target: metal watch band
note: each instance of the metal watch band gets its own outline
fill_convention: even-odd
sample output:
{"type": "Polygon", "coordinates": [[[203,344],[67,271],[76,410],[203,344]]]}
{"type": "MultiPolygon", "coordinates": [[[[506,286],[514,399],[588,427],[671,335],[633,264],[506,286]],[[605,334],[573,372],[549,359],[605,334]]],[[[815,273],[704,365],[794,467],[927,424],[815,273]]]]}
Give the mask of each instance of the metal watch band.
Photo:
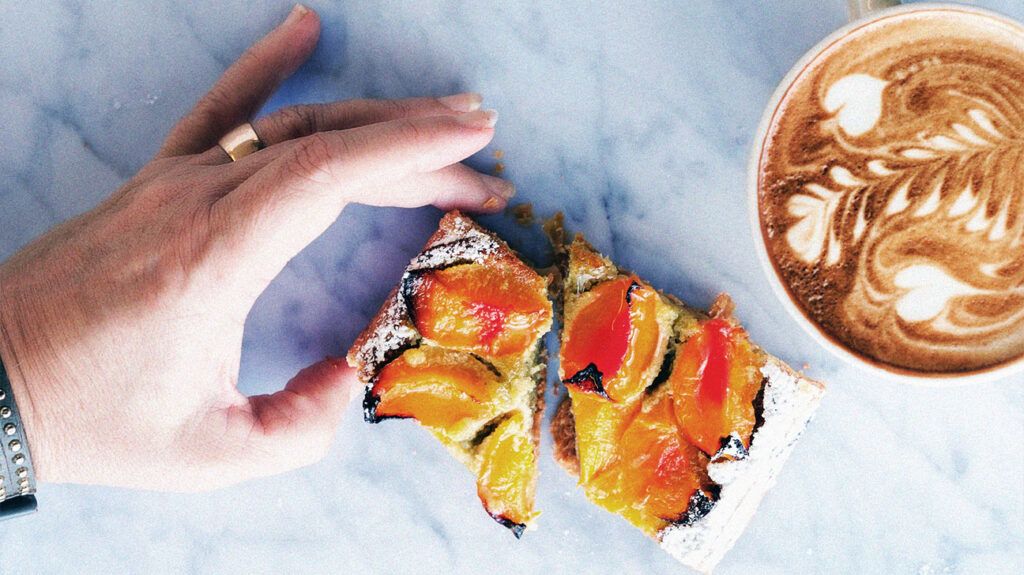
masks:
{"type": "Polygon", "coordinates": [[[7,372],[0,357],[0,520],[31,513],[36,510],[36,480],[28,444],[11,385],[7,372]]]}

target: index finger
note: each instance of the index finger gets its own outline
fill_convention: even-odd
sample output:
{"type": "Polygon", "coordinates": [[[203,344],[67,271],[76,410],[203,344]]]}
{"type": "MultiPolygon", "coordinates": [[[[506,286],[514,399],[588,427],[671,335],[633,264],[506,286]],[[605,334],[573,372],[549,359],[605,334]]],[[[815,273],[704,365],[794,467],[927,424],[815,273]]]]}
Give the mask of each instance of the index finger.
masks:
{"type": "Polygon", "coordinates": [[[435,116],[403,119],[340,131],[319,132],[296,141],[289,150],[260,170],[235,190],[217,201],[213,207],[212,216],[219,229],[230,238],[229,244],[242,253],[232,254],[250,264],[262,280],[269,281],[295,255],[330,226],[348,202],[379,206],[414,207],[432,204],[476,210],[493,210],[480,195],[463,196],[456,187],[447,190],[432,186],[418,192],[397,184],[411,175],[433,172],[459,162],[486,146],[493,137],[497,114],[492,109],[451,116],[435,116]],[[403,194],[387,193],[390,185],[403,190],[403,194]]]}

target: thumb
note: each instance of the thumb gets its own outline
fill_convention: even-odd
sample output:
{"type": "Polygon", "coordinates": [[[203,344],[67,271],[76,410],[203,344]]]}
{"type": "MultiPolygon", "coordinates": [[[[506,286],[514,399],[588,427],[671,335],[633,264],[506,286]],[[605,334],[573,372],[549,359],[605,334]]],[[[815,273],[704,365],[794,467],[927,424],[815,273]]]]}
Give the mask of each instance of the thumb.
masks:
{"type": "Polygon", "coordinates": [[[360,387],[354,370],[346,365],[344,358],[328,358],[302,370],[286,384],[285,388],[273,394],[249,397],[252,420],[252,449],[271,458],[267,471],[276,472],[311,464],[321,460],[329,449],[344,411],[360,387]]]}

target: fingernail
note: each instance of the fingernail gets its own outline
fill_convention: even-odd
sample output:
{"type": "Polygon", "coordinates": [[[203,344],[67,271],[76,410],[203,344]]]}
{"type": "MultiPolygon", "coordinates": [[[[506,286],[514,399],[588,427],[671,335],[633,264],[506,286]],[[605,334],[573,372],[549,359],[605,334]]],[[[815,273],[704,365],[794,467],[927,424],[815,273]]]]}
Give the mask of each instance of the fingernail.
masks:
{"type": "Polygon", "coordinates": [[[483,98],[479,93],[468,92],[437,98],[440,103],[452,110],[460,112],[470,112],[478,110],[481,107],[483,98]]]}
{"type": "Polygon", "coordinates": [[[289,25],[297,22],[310,12],[309,8],[301,4],[296,4],[293,8],[284,22],[284,25],[289,25]]]}
{"type": "Polygon", "coordinates": [[[501,201],[495,197],[490,197],[482,204],[482,208],[486,210],[496,210],[501,206],[501,201]]]}
{"type": "Polygon", "coordinates": [[[507,200],[514,196],[516,192],[515,186],[510,181],[491,176],[483,175],[482,180],[488,188],[491,193],[505,200],[507,200]]]}
{"type": "Polygon", "coordinates": [[[493,128],[497,120],[498,114],[495,110],[490,109],[486,110],[479,110],[466,113],[456,116],[456,120],[461,124],[468,127],[480,129],[493,128]]]}

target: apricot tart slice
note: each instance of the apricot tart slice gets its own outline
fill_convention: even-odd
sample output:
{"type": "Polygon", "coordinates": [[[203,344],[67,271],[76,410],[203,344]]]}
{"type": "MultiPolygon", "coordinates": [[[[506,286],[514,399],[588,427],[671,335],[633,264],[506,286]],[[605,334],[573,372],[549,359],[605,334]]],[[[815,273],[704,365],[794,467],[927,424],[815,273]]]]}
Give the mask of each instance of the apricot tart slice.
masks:
{"type": "Polygon", "coordinates": [[[545,373],[541,343],[552,322],[552,306],[547,297],[548,282],[520,260],[505,243],[456,211],[446,215],[422,252],[408,266],[402,280],[348,353],[348,360],[365,383],[364,416],[371,424],[394,418],[412,418],[426,428],[477,476],[477,492],[488,514],[519,537],[534,523],[539,417],[542,410],[545,373]]]}
{"type": "Polygon", "coordinates": [[[733,316],[731,301],[723,293],[706,315],[656,290],[633,273],[624,272],[578,237],[565,250],[563,293],[564,318],[559,375],[568,392],[552,422],[556,460],[577,477],[584,492],[596,504],[627,519],[686,565],[709,572],[740,535],[820,400],[824,386],[799,375],[755,346],[733,316]]]}

